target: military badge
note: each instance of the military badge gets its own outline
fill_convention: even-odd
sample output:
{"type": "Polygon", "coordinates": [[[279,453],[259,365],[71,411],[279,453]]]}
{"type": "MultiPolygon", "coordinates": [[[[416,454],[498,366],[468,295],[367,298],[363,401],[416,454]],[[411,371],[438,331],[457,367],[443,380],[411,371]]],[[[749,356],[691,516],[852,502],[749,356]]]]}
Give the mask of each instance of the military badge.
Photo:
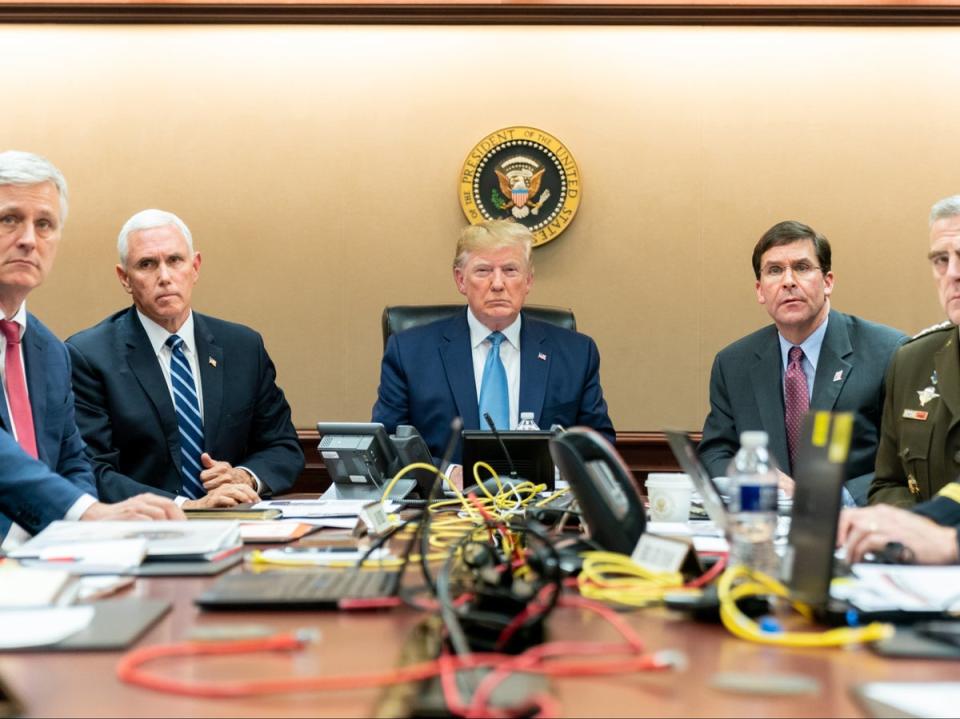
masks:
{"type": "Polygon", "coordinates": [[[469,222],[473,224],[492,219],[510,218],[525,225],[534,233],[535,246],[555,239],[571,222],[579,206],[581,189],[579,172],[572,154],[560,141],[543,131],[527,127],[508,127],[492,133],[479,142],[468,154],[460,174],[460,203],[469,222]]]}
{"type": "Polygon", "coordinates": [[[917,391],[921,407],[925,406],[927,403],[940,396],[936,391],[936,389],[932,386],[928,386],[921,390],[917,391]]]}

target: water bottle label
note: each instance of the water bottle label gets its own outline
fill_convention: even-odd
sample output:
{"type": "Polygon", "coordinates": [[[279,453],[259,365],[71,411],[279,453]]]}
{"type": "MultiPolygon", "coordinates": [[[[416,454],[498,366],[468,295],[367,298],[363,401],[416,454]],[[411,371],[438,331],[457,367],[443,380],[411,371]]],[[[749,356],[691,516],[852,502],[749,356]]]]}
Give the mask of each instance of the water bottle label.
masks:
{"type": "Polygon", "coordinates": [[[739,487],[739,511],[744,512],[777,512],[777,485],[756,485],[744,484],[739,487]]]}

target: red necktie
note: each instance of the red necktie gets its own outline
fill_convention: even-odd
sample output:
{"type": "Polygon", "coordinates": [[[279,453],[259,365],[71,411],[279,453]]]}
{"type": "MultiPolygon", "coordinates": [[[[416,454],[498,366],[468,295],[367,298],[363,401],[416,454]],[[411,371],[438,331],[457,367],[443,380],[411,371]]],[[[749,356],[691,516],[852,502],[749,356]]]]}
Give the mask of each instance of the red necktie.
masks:
{"type": "Polygon", "coordinates": [[[32,412],[26,385],[26,376],[21,358],[20,345],[20,328],[17,323],[7,320],[0,320],[0,331],[6,337],[5,364],[6,394],[10,409],[16,437],[22,448],[34,458],[38,458],[38,454],[32,412]]]}
{"type": "Polygon", "coordinates": [[[785,394],[785,423],[788,445],[788,449],[792,472],[795,465],[795,458],[799,442],[802,420],[809,408],[809,395],[807,381],[802,365],[804,354],[800,347],[795,346],[790,349],[788,357],[789,360],[784,380],[785,394]]]}

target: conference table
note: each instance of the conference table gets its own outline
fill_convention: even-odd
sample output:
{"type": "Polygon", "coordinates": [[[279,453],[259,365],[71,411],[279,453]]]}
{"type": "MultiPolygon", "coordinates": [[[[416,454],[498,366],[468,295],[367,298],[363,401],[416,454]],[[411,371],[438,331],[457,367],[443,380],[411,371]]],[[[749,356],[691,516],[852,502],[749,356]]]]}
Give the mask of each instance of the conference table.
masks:
{"type": "MultiPolygon", "coordinates": [[[[651,650],[677,650],[686,657],[687,667],[681,671],[651,672],[612,676],[550,680],[550,692],[558,701],[562,717],[612,716],[783,716],[806,717],[866,715],[851,691],[859,683],[877,681],[956,681],[957,662],[884,659],[862,646],[845,649],[789,649],[759,646],[733,637],[719,624],[698,623],[660,606],[622,614],[651,650]],[[819,684],[818,692],[793,696],[761,696],[733,693],[710,686],[717,673],[762,675],[783,674],[811,678],[819,684]]],[[[277,632],[311,629],[319,638],[299,651],[216,657],[169,658],[156,661],[148,667],[168,677],[231,680],[338,674],[387,670],[396,667],[405,639],[424,614],[411,608],[350,612],[211,612],[199,610],[192,601],[215,577],[142,578],[118,596],[166,599],[173,608],[133,646],[139,647],[185,641],[194,628],[265,626],[277,632]]],[[[169,694],[125,684],[116,677],[116,665],[125,652],[58,652],[0,653],[0,676],[22,701],[26,716],[176,717],[253,716],[372,716],[383,693],[380,689],[317,692],[220,699],[196,698],[169,694]]],[[[596,616],[579,609],[560,608],[548,619],[549,639],[618,641],[615,631],[596,616]]]]}

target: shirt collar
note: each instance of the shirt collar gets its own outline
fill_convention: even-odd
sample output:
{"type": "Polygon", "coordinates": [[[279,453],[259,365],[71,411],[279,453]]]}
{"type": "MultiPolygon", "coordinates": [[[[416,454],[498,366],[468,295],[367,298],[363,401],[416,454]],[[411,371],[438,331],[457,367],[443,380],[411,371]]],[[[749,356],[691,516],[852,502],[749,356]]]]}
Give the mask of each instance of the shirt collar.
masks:
{"type": "MultiPolygon", "coordinates": [[[[26,302],[24,301],[18,310],[10,319],[19,325],[20,329],[20,336],[21,342],[25,333],[27,325],[27,317],[26,302]]],[[[4,319],[1,313],[0,315],[0,319],[4,319]]]]}
{"type": "MultiPolygon", "coordinates": [[[[471,347],[475,349],[494,331],[485,326],[473,313],[468,305],[467,312],[467,319],[470,331],[471,341],[471,347]]],[[[521,324],[521,314],[519,314],[513,323],[501,331],[507,341],[515,348],[519,351],[519,340],[521,324]]]]}
{"type": "Polygon", "coordinates": [[[173,334],[177,334],[184,342],[185,348],[190,351],[196,353],[196,345],[194,337],[194,323],[192,311],[176,333],[172,333],[152,320],[137,309],[137,315],[147,335],[155,354],[159,356],[168,338],[173,334]]]}
{"type": "Polygon", "coordinates": [[[822,345],[825,335],[829,319],[829,314],[821,324],[821,325],[799,345],[795,345],[787,340],[778,332],[778,338],[780,343],[783,366],[785,370],[789,362],[789,352],[792,347],[799,346],[803,351],[805,357],[810,363],[814,370],[816,370],[822,345]]]}

